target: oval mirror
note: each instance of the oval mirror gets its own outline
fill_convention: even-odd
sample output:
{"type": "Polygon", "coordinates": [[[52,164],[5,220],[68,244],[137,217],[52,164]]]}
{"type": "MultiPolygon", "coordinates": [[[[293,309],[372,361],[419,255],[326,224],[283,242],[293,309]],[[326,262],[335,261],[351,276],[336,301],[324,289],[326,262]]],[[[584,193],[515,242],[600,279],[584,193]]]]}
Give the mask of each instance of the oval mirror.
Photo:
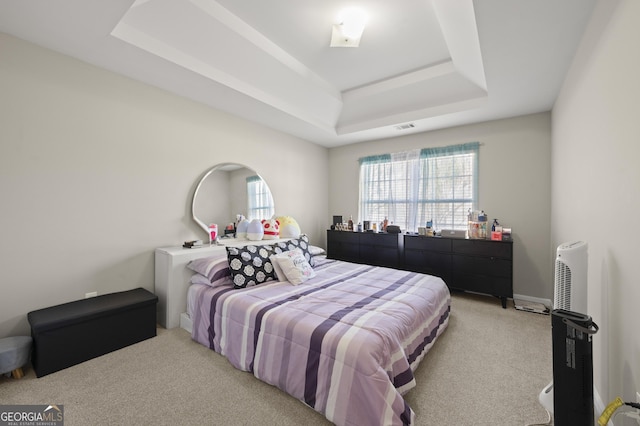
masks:
{"type": "Polygon", "coordinates": [[[226,225],[235,224],[238,213],[250,220],[271,218],[275,211],[272,195],[266,182],[253,170],[241,164],[233,163],[224,163],[215,166],[206,172],[200,180],[193,194],[192,207],[192,216],[194,220],[208,235],[211,243],[211,237],[209,229],[210,224],[218,224],[218,236],[224,236],[226,225]]]}

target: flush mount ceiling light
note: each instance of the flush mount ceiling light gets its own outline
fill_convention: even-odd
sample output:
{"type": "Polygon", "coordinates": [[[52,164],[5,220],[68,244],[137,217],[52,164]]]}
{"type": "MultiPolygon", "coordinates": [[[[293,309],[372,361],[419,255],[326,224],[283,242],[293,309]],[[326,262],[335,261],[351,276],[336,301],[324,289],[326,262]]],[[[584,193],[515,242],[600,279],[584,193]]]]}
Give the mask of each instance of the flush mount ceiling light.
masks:
{"type": "Polygon", "coordinates": [[[367,14],[362,9],[356,8],[351,8],[343,10],[338,17],[338,24],[333,25],[330,47],[358,47],[368,18],[367,14]]]}

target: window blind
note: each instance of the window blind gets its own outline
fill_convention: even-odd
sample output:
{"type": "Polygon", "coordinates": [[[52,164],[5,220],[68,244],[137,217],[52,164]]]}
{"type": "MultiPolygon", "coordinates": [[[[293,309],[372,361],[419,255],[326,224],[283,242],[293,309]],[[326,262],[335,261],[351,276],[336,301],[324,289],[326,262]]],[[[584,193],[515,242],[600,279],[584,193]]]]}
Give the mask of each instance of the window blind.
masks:
{"type": "Polygon", "coordinates": [[[360,159],[360,178],[359,221],[367,220],[378,223],[386,218],[406,231],[416,232],[419,226],[425,226],[428,221],[433,221],[433,226],[438,229],[467,229],[467,213],[469,209],[474,210],[477,204],[478,170],[478,157],[479,143],[473,142],[465,144],[365,157],[360,159]]]}
{"type": "Polygon", "coordinates": [[[260,176],[250,176],[246,178],[247,185],[248,203],[247,210],[248,220],[259,219],[269,219],[274,215],[275,209],[271,193],[266,184],[260,176]]]}

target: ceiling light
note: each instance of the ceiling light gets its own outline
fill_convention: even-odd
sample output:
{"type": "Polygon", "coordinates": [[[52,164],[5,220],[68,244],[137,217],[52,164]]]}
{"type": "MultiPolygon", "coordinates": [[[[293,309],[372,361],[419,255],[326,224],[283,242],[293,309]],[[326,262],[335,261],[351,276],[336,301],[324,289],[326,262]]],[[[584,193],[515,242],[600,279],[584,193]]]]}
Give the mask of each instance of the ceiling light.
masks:
{"type": "Polygon", "coordinates": [[[368,18],[367,14],[362,9],[354,8],[349,8],[341,12],[338,18],[338,24],[334,24],[332,32],[331,47],[358,47],[368,18]]]}

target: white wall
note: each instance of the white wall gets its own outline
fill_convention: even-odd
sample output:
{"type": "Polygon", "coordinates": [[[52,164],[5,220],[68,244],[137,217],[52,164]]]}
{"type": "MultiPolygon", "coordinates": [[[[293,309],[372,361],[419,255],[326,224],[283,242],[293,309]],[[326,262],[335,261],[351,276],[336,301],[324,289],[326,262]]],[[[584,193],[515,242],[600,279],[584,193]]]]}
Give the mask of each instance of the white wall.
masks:
{"type": "Polygon", "coordinates": [[[479,156],[479,207],[487,212],[490,218],[498,218],[503,225],[514,228],[514,294],[528,296],[534,299],[552,299],[553,291],[549,243],[550,227],[550,153],[551,133],[549,112],[452,128],[443,130],[333,148],[329,152],[330,188],[328,225],[332,215],[358,216],[358,159],[363,156],[404,151],[417,148],[445,146],[475,141],[481,142],[479,156]]]}
{"type": "Polygon", "coordinates": [[[153,289],[154,247],[181,245],[184,240],[207,237],[190,218],[191,196],[200,177],[215,164],[225,162],[242,163],[257,171],[272,189],[278,215],[292,215],[313,241],[324,239],[328,199],[328,149],[251,123],[0,33],[0,189],[2,234],[0,240],[0,336],[30,333],[25,315],[32,310],[81,298],[89,291],[105,293],[139,287],[153,289]]]}
{"type": "Polygon", "coordinates": [[[598,2],[591,23],[552,112],[552,244],[579,239],[589,243],[588,282],[588,313],[601,328],[594,338],[594,382],[605,404],[617,396],[622,396],[625,401],[635,401],[635,392],[640,391],[640,280],[638,273],[638,225],[640,209],[640,120],[638,104],[640,96],[640,80],[637,73],[640,68],[640,27],[637,22],[640,15],[640,3],[636,0],[598,2]]]}

